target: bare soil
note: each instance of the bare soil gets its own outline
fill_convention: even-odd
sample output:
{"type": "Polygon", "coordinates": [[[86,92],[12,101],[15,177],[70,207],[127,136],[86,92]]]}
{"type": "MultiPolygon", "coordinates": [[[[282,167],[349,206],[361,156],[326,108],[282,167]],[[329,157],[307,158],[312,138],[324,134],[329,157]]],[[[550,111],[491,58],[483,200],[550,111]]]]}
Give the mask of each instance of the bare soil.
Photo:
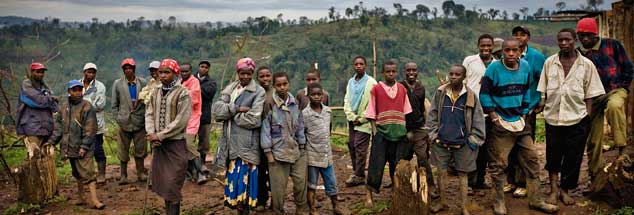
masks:
{"type": "MultiPolygon", "coordinates": [[[[146,214],[163,213],[163,200],[152,192],[146,192],[146,183],[133,183],[121,186],[116,183],[116,178],[119,174],[119,166],[112,165],[107,167],[107,184],[98,188],[99,198],[108,206],[102,211],[87,209],[83,206],[72,205],[69,200],[76,199],[74,182],[62,185],[59,194],[67,198],[42,206],[38,212],[28,212],[32,214],[62,214],[66,215],[85,214],[142,214],[144,206],[144,199],[147,194],[146,214]]],[[[213,180],[204,185],[200,185],[190,182],[186,182],[182,190],[184,197],[181,209],[184,214],[223,214],[223,187],[219,181],[213,180]]],[[[339,203],[351,214],[371,213],[380,214],[389,214],[391,209],[387,208],[382,210],[363,210],[363,204],[365,188],[361,186],[349,188],[345,186],[344,181],[351,175],[350,159],[346,151],[335,151],[334,155],[337,180],[340,196],[346,200],[339,203]]],[[[588,178],[586,161],[584,159],[579,189],[573,192],[573,197],[578,201],[575,205],[565,206],[560,202],[560,214],[591,214],[595,211],[599,204],[585,199],[580,192],[586,184],[588,178]]],[[[3,170],[0,179],[0,212],[17,203],[17,189],[3,170]]],[[[472,214],[492,214],[492,190],[483,190],[481,195],[472,196],[473,205],[469,208],[472,214]]],[[[526,198],[513,198],[511,194],[507,194],[506,202],[509,209],[509,214],[542,214],[541,212],[530,210],[526,198]]],[[[448,189],[450,208],[446,211],[438,214],[458,214],[458,185],[456,176],[450,176],[450,181],[448,189]]],[[[320,214],[332,214],[330,201],[322,190],[318,190],[318,205],[320,214]]],[[[389,207],[391,195],[390,189],[383,189],[381,193],[375,196],[376,205],[384,205],[389,207]]],[[[292,202],[291,183],[289,182],[288,194],[286,200],[286,213],[295,213],[295,208],[292,202]]],[[[542,169],[539,176],[542,182],[541,193],[546,193],[549,189],[547,172],[542,169]]],[[[545,144],[538,144],[539,153],[542,166],[545,159],[545,144]]],[[[613,160],[615,156],[615,151],[606,152],[607,160],[613,160]]],[[[384,183],[389,183],[389,175],[385,170],[384,183]]],[[[130,163],[128,173],[133,173],[135,167],[130,163]]],[[[136,180],[135,174],[131,174],[131,180],[136,180]]],[[[150,162],[150,158],[146,158],[146,167],[150,162]]],[[[272,214],[270,211],[260,214],[272,214]]],[[[599,205],[605,208],[604,204],[599,205]]]]}

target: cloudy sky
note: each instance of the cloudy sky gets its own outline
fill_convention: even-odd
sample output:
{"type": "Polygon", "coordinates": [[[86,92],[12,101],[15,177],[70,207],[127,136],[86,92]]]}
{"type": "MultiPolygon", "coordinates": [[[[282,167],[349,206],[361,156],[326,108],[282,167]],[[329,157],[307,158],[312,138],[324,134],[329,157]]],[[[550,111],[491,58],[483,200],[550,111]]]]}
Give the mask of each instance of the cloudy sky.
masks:
{"type": "MultiPolygon", "coordinates": [[[[235,22],[243,20],[249,16],[262,16],[275,17],[281,12],[286,20],[306,16],[312,19],[316,19],[326,16],[329,7],[333,6],[343,15],[346,7],[352,7],[360,1],[356,0],[235,0],[229,1],[211,0],[74,0],[0,0],[0,16],[22,16],[34,18],[55,17],[60,18],[64,21],[88,21],[95,17],[104,22],[109,20],[122,21],[129,19],[135,19],[142,16],[148,19],[166,19],[170,16],[175,16],[178,21],[199,22],[214,21],[222,21],[235,22]]],[[[453,0],[457,3],[462,4],[468,9],[475,7],[485,10],[491,8],[515,12],[522,7],[530,8],[529,13],[534,13],[537,8],[542,7],[548,10],[554,10],[555,1],[549,0],[516,1],[502,0],[453,0]]],[[[417,4],[424,4],[430,8],[437,7],[440,12],[442,0],[365,0],[364,4],[368,9],[377,6],[386,8],[390,13],[394,13],[393,3],[397,2],[411,10],[417,4]]],[[[586,0],[563,0],[566,4],[568,9],[577,9],[581,4],[585,4],[586,0]]],[[[605,0],[602,8],[607,9],[614,0],[605,0]]]]}

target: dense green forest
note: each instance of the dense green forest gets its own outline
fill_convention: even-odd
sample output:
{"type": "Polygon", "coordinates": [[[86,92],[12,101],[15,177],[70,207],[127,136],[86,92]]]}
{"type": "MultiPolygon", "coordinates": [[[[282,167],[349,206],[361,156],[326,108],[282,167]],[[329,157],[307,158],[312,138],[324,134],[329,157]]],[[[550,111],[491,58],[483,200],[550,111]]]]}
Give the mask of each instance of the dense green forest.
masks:
{"type": "MultiPolygon", "coordinates": [[[[137,74],[145,77],[148,73],[146,69],[150,61],[170,57],[182,62],[196,63],[203,59],[212,61],[211,74],[218,80],[222,79],[222,71],[227,71],[226,84],[234,73],[233,66],[237,59],[244,56],[252,57],[258,66],[265,65],[276,71],[285,71],[290,74],[293,92],[303,86],[303,73],[317,62],[321,71],[323,84],[332,94],[333,106],[341,106],[347,80],[353,73],[351,59],[358,54],[369,58],[368,72],[372,75],[372,40],[376,37],[377,65],[379,69],[382,62],[391,59],[402,65],[410,60],[418,63],[422,70],[420,77],[430,90],[438,85],[434,71],[445,71],[450,65],[460,63],[465,56],[477,53],[476,42],[478,36],[485,33],[504,38],[510,37],[512,27],[519,25],[527,26],[532,32],[531,45],[547,55],[554,54],[557,49],[554,36],[563,27],[574,27],[575,23],[555,23],[534,20],[525,13],[523,19],[516,13],[510,20],[505,10],[503,16],[498,11],[466,10],[460,5],[453,5],[449,10],[416,7],[411,12],[395,3],[396,14],[388,14],[385,8],[367,9],[361,4],[340,12],[332,8],[327,12],[328,16],[317,20],[302,17],[298,20],[285,20],[282,13],[275,18],[261,17],[249,17],[240,24],[206,22],[197,24],[178,22],[173,16],[168,20],[146,20],[142,17],[128,22],[101,22],[95,18],[92,22],[78,23],[68,23],[55,19],[23,25],[6,26],[0,29],[0,71],[2,78],[2,90],[10,101],[16,98],[19,83],[26,73],[28,64],[33,61],[45,61],[49,69],[45,78],[58,95],[64,94],[63,86],[68,80],[82,78],[81,68],[85,62],[94,62],[100,67],[97,78],[103,82],[109,90],[114,79],[123,76],[119,66],[122,58],[133,57],[137,62],[137,74]]],[[[6,102],[2,102],[2,113],[6,110],[6,102]]]]}

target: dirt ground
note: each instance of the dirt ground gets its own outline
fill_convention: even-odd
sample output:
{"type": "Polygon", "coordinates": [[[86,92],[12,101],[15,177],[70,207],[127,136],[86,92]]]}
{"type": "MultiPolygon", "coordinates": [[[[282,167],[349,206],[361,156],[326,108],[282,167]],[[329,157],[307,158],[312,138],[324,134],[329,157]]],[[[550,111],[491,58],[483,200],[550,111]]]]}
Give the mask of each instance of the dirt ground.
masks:
{"type": "MultiPolygon", "coordinates": [[[[66,215],[85,214],[142,214],[145,195],[147,194],[146,214],[164,213],[162,200],[152,192],[145,192],[146,188],[144,183],[134,183],[122,186],[118,185],[115,178],[119,175],[119,167],[115,165],[107,166],[107,173],[108,183],[98,189],[99,197],[107,206],[105,210],[101,211],[86,209],[82,206],[71,205],[68,200],[59,200],[41,207],[37,214],[62,214],[66,215]]],[[[181,209],[184,214],[223,214],[223,187],[218,181],[211,181],[202,186],[186,181],[182,191],[184,198],[181,209]]],[[[363,210],[364,186],[349,188],[345,187],[344,182],[352,172],[350,165],[350,159],[346,151],[335,151],[334,153],[337,181],[340,194],[345,200],[341,202],[342,206],[352,214],[372,213],[379,214],[390,214],[390,209],[363,210]]],[[[578,190],[573,192],[573,196],[578,200],[574,206],[565,206],[560,203],[561,210],[558,214],[591,214],[597,209],[597,204],[584,198],[579,191],[584,187],[587,179],[585,160],[582,167],[582,174],[578,190]]],[[[15,186],[3,172],[0,182],[0,211],[4,211],[8,207],[16,203],[17,199],[15,186]]],[[[472,214],[492,214],[493,197],[490,190],[484,190],[482,196],[472,196],[473,204],[471,208],[472,214]]],[[[511,194],[507,194],[506,202],[510,214],[543,214],[533,210],[529,210],[526,198],[513,198],[511,194]]],[[[448,191],[450,210],[438,214],[458,214],[457,199],[458,184],[456,176],[450,176],[448,191]]],[[[318,190],[318,205],[320,214],[331,214],[332,212],[329,199],[325,195],[324,190],[318,190]]],[[[383,205],[389,207],[391,193],[390,189],[384,189],[380,194],[375,196],[376,205],[383,205]]],[[[74,193],[76,189],[72,182],[68,185],[62,185],[59,194],[70,199],[75,199],[74,193]]],[[[286,212],[291,214],[295,211],[289,182],[289,192],[286,199],[286,212]]],[[[542,170],[539,177],[542,182],[541,192],[544,193],[549,190],[547,183],[547,172],[542,170]]],[[[545,144],[538,144],[542,166],[545,159],[545,144]]],[[[613,159],[615,151],[606,153],[609,159],[613,159]]],[[[389,176],[385,170],[384,183],[389,182],[389,176]]],[[[132,163],[129,167],[129,173],[134,172],[132,163]]],[[[149,165],[150,157],[146,161],[146,166],[149,165]]],[[[132,174],[131,179],[135,180],[136,176],[132,174]]],[[[269,212],[260,214],[273,214],[269,212]]]]}

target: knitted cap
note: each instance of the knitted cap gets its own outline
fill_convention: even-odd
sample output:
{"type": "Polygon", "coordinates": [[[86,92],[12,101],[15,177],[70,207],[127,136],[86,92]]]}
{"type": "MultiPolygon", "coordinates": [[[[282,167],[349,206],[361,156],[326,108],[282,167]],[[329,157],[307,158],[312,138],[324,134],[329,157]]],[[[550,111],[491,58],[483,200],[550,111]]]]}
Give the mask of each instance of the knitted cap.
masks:
{"type": "Polygon", "coordinates": [[[579,19],[577,26],[577,30],[576,28],[577,33],[586,32],[591,33],[598,34],[598,29],[596,20],[593,18],[584,18],[580,20],[579,19]]]}

